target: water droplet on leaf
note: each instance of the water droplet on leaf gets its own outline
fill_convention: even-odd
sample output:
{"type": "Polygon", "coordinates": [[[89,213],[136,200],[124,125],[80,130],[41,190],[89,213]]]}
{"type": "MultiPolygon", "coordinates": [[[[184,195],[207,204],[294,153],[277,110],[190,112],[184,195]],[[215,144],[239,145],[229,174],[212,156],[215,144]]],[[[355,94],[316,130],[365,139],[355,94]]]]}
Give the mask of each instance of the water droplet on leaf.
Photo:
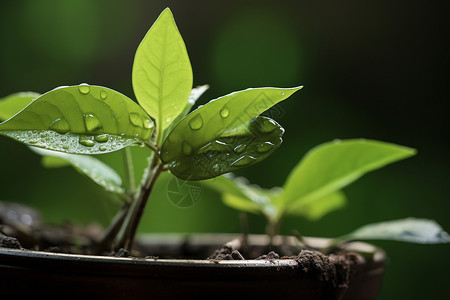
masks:
{"type": "Polygon", "coordinates": [[[101,121],[93,114],[88,114],[84,116],[85,125],[87,130],[90,132],[96,131],[102,127],[101,121]]]}
{"type": "Polygon", "coordinates": [[[52,122],[49,128],[51,130],[55,131],[59,133],[67,133],[70,129],[69,125],[66,119],[64,118],[58,118],[52,122]]]}
{"type": "Polygon", "coordinates": [[[231,166],[242,167],[242,166],[246,166],[250,164],[255,161],[256,161],[256,158],[251,156],[245,155],[239,158],[232,163],[231,162],[231,166]]]}
{"type": "Polygon", "coordinates": [[[262,142],[264,143],[259,143],[257,146],[256,150],[261,153],[264,153],[270,150],[274,147],[274,144],[270,142],[262,142]]]}
{"type": "Polygon", "coordinates": [[[151,119],[145,118],[143,120],[143,124],[144,128],[149,129],[153,128],[153,123],[151,119]]]}
{"type": "Polygon", "coordinates": [[[134,126],[143,128],[143,122],[142,117],[137,113],[133,112],[129,114],[129,117],[130,121],[134,126]]]}
{"type": "Polygon", "coordinates": [[[223,107],[220,111],[220,116],[223,118],[227,118],[229,116],[230,112],[229,108],[225,106],[226,107],[223,107]]]}
{"type": "Polygon", "coordinates": [[[202,118],[200,114],[198,114],[189,121],[189,125],[192,130],[198,130],[203,126],[203,122],[202,118]]]}
{"type": "Polygon", "coordinates": [[[85,146],[88,147],[93,147],[95,144],[95,142],[91,137],[87,136],[80,136],[79,141],[80,144],[85,146]]]}
{"type": "Polygon", "coordinates": [[[99,149],[101,151],[106,151],[107,149],[107,147],[105,146],[100,146],[99,149]]]}
{"type": "Polygon", "coordinates": [[[84,95],[85,95],[89,94],[90,90],[90,88],[88,84],[84,83],[82,84],[80,84],[78,88],[80,93],[84,95]]]}
{"type": "Polygon", "coordinates": [[[100,134],[102,135],[97,135],[94,137],[95,141],[102,143],[104,143],[108,141],[109,140],[109,136],[106,134],[100,134]]]}
{"type": "Polygon", "coordinates": [[[106,91],[102,90],[100,93],[100,96],[102,100],[105,100],[106,99],[108,95],[106,91]]]}
{"type": "Polygon", "coordinates": [[[262,118],[262,122],[260,125],[260,131],[262,132],[269,133],[273,131],[278,127],[276,122],[274,120],[270,119],[268,119],[264,118],[263,120],[262,118]]]}
{"type": "Polygon", "coordinates": [[[214,164],[212,168],[212,169],[214,173],[215,174],[219,174],[220,172],[220,165],[218,164],[214,164]]]}
{"type": "Polygon", "coordinates": [[[240,154],[238,153],[242,153],[246,148],[246,145],[245,144],[241,144],[239,145],[234,148],[234,152],[240,154]]]}

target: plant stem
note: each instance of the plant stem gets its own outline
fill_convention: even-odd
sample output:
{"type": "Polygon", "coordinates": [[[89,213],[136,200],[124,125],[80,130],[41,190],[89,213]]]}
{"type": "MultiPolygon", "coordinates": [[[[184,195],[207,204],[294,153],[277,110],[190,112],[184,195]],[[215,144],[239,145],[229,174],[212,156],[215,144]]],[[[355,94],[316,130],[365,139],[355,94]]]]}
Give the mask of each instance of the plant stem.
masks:
{"type": "Polygon", "coordinates": [[[116,238],[115,249],[117,250],[121,248],[130,251],[133,244],[136,231],[152,189],[163,168],[163,164],[159,162],[158,156],[155,153],[146,173],[147,175],[141,183],[140,189],[134,194],[134,198],[130,208],[125,218],[122,226],[116,238]]]}
{"type": "Polygon", "coordinates": [[[145,145],[146,146],[154,152],[154,154],[158,156],[159,158],[159,151],[156,145],[149,141],[147,141],[144,143],[145,145]]]}
{"type": "Polygon", "coordinates": [[[98,246],[97,250],[97,254],[101,254],[106,251],[111,251],[113,247],[112,246],[113,241],[115,237],[119,231],[128,212],[130,207],[130,203],[124,203],[119,211],[114,218],[110,225],[106,230],[103,237],[98,246]]]}
{"type": "Polygon", "coordinates": [[[124,164],[126,181],[128,189],[129,194],[134,194],[136,187],[135,182],[135,178],[133,160],[131,150],[128,146],[124,150],[124,164]]]}
{"type": "Polygon", "coordinates": [[[149,198],[152,190],[157,179],[161,173],[163,165],[159,163],[143,186],[141,188],[137,198],[135,208],[132,212],[132,217],[131,222],[126,225],[128,225],[125,232],[125,240],[124,249],[131,250],[137,230],[140,221],[146,206],[148,198],[149,198]]]}
{"type": "Polygon", "coordinates": [[[277,221],[269,220],[267,225],[266,228],[266,232],[270,239],[269,242],[269,246],[272,246],[274,236],[278,234],[279,233],[279,229],[281,224],[280,220],[277,221]]]}
{"type": "Polygon", "coordinates": [[[123,194],[124,202],[121,208],[114,218],[109,226],[106,230],[102,239],[99,244],[97,249],[97,253],[100,254],[105,251],[109,251],[114,248],[113,244],[116,237],[122,227],[130,208],[130,206],[133,200],[127,200],[132,199],[136,189],[135,182],[134,168],[131,150],[129,147],[126,147],[123,152],[123,157],[125,173],[126,188],[126,193],[123,194]]]}
{"type": "Polygon", "coordinates": [[[244,212],[240,212],[239,215],[240,223],[243,235],[243,243],[246,247],[248,244],[248,232],[249,234],[248,223],[247,214],[244,212]]]}

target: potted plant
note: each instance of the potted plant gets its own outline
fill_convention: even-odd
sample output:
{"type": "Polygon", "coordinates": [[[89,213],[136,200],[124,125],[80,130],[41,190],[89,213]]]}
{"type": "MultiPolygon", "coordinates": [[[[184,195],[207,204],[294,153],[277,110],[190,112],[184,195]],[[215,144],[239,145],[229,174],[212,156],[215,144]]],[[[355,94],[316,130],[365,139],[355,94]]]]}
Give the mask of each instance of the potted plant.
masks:
{"type": "Polygon", "coordinates": [[[283,188],[263,189],[240,178],[222,175],[256,164],[270,155],[281,145],[284,129],[274,120],[260,114],[302,88],[256,88],[235,92],[213,100],[191,112],[191,108],[208,86],[192,88],[192,70],[185,46],[170,10],[166,8],[152,26],[137,49],[133,66],[132,81],[137,103],[119,92],[105,87],[85,84],[60,87],[41,95],[29,92],[11,95],[0,102],[0,134],[23,143],[45,158],[48,165],[71,165],[109,192],[121,199],[122,207],[99,240],[91,233],[71,232],[69,242],[52,244],[59,230],[36,234],[36,229],[4,218],[0,238],[0,286],[11,295],[59,292],[71,289],[71,295],[114,297],[151,295],[155,297],[180,296],[191,298],[198,294],[197,288],[202,288],[202,294],[239,297],[254,296],[302,297],[306,299],[370,299],[376,297],[381,281],[385,257],[383,251],[371,245],[352,241],[367,239],[391,239],[424,243],[444,243],[450,239],[434,221],[411,219],[369,225],[337,239],[306,238],[298,234],[292,237],[278,236],[278,228],[284,216],[295,215],[315,219],[342,205],[346,198],[340,190],[366,173],[415,154],[414,149],[372,140],[356,139],[330,142],[312,149],[294,168],[283,188]],[[206,184],[222,193],[225,204],[244,212],[259,213],[267,218],[267,235],[230,236],[197,236],[179,241],[169,236],[135,239],[137,227],[156,181],[162,172],[169,172],[179,180],[188,181],[204,180],[206,184]],[[138,185],[130,174],[125,186],[114,170],[91,155],[123,150],[129,173],[132,174],[130,146],[148,147],[149,164],[138,185]],[[21,245],[30,242],[29,248],[48,251],[24,250],[21,245]]]}

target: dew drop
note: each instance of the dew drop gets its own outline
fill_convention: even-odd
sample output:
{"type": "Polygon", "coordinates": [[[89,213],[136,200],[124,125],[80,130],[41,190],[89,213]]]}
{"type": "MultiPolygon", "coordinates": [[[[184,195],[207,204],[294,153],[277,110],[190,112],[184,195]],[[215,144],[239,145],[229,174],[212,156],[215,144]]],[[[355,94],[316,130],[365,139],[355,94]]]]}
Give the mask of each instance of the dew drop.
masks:
{"type": "Polygon", "coordinates": [[[189,125],[192,130],[198,130],[203,126],[203,122],[202,118],[200,114],[198,114],[189,121],[189,125]]]}
{"type": "Polygon", "coordinates": [[[70,130],[70,128],[69,124],[65,118],[58,118],[52,122],[49,128],[49,129],[63,134],[66,133],[70,130]]]}
{"type": "Polygon", "coordinates": [[[241,167],[246,166],[256,161],[256,158],[251,156],[245,155],[240,157],[233,162],[232,161],[231,166],[241,167]]]}
{"type": "Polygon", "coordinates": [[[182,146],[182,150],[185,155],[190,155],[192,153],[193,149],[191,145],[186,142],[183,142],[182,146]]]}
{"type": "Polygon", "coordinates": [[[89,94],[90,90],[90,88],[88,84],[84,83],[82,84],[80,84],[78,88],[80,93],[84,95],[85,95],[89,94]]]}
{"type": "Polygon", "coordinates": [[[151,119],[145,118],[143,120],[143,124],[144,128],[149,129],[153,128],[153,123],[151,119]]]}
{"type": "Polygon", "coordinates": [[[85,125],[87,130],[90,132],[96,131],[102,127],[101,121],[93,114],[88,114],[84,116],[85,125]]]}
{"type": "Polygon", "coordinates": [[[220,116],[223,118],[227,118],[229,116],[230,112],[229,108],[225,106],[226,107],[223,107],[220,111],[220,116]]]}
{"type": "Polygon", "coordinates": [[[246,145],[242,144],[239,145],[234,148],[234,152],[238,154],[243,152],[246,148],[246,145]]]}
{"type": "Polygon", "coordinates": [[[106,151],[107,149],[107,147],[105,146],[100,146],[99,149],[101,151],[106,151]]]}
{"type": "Polygon", "coordinates": [[[63,145],[63,149],[68,150],[69,149],[69,145],[63,145]]]}
{"type": "Polygon", "coordinates": [[[169,123],[173,120],[171,119],[173,118],[167,117],[165,121],[167,122],[165,123],[169,123]]]}
{"type": "Polygon", "coordinates": [[[281,95],[284,96],[285,94],[283,91],[281,95]]]}
{"type": "Polygon", "coordinates": [[[107,92],[103,90],[100,92],[100,96],[102,100],[105,100],[108,96],[107,92]]]}
{"type": "Polygon", "coordinates": [[[132,124],[137,127],[143,127],[143,122],[142,118],[138,113],[134,112],[133,112],[129,114],[129,119],[132,124]]]}
{"type": "Polygon", "coordinates": [[[109,136],[106,134],[100,134],[102,135],[97,135],[94,137],[95,141],[99,142],[100,143],[104,143],[108,141],[109,140],[109,136]]]}
{"type": "Polygon", "coordinates": [[[220,165],[218,164],[214,164],[212,168],[212,169],[214,173],[215,174],[219,174],[220,172],[220,165]]]}
{"type": "Polygon", "coordinates": [[[269,133],[273,131],[278,127],[276,122],[274,120],[270,119],[262,119],[263,121],[260,127],[261,132],[269,133]]]}
{"type": "Polygon", "coordinates": [[[85,146],[88,147],[93,147],[95,144],[95,142],[91,137],[87,136],[80,136],[79,141],[80,144],[85,146]]]}
{"type": "Polygon", "coordinates": [[[270,142],[262,142],[264,143],[259,143],[256,148],[257,152],[262,153],[264,153],[270,150],[274,147],[274,144],[270,142]]]}

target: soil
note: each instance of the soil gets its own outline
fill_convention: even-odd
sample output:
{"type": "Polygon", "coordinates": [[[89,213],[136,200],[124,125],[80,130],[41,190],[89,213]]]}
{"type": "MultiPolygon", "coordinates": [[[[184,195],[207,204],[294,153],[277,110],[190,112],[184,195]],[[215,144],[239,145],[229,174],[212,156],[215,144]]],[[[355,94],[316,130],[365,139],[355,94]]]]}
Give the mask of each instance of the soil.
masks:
{"type": "MultiPolygon", "coordinates": [[[[345,292],[353,275],[354,266],[360,264],[364,261],[360,255],[349,251],[343,251],[326,255],[314,249],[303,246],[289,246],[282,243],[276,246],[256,246],[250,245],[243,239],[236,239],[218,247],[200,248],[189,242],[188,237],[181,247],[174,247],[151,245],[137,241],[132,253],[122,249],[114,253],[106,253],[106,255],[120,257],[129,257],[161,259],[162,258],[195,259],[204,259],[216,262],[223,260],[246,260],[250,259],[263,260],[293,259],[297,261],[300,269],[314,278],[320,278],[320,281],[326,282],[326,290],[315,292],[328,294],[333,290],[333,299],[340,299],[345,292]]],[[[23,249],[52,252],[78,254],[96,254],[96,248],[102,235],[102,228],[98,225],[78,226],[68,223],[57,226],[50,226],[44,223],[37,212],[27,207],[16,204],[8,204],[0,202],[0,247],[16,249],[23,249]]],[[[321,299],[320,295],[316,295],[316,299],[321,299]]]]}

